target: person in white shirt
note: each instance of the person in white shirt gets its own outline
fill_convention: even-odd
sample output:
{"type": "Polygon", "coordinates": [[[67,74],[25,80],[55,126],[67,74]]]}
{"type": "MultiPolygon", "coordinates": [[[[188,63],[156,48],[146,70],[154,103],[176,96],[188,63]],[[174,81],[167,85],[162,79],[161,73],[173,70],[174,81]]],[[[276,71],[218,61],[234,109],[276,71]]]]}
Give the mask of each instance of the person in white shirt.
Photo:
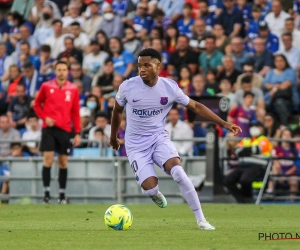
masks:
{"type": "MultiPolygon", "coordinates": [[[[27,127],[27,131],[22,135],[22,139],[25,140],[40,140],[41,136],[41,129],[39,123],[38,117],[34,114],[36,113],[33,113],[29,115],[28,114],[26,126],[27,127]]],[[[30,153],[34,154],[38,154],[39,152],[39,146],[38,148],[39,143],[37,142],[26,142],[26,146],[27,146],[30,153]]]]}
{"type": "Polygon", "coordinates": [[[91,15],[89,19],[85,21],[84,28],[82,29],[86,32],[90,39],[95,38],[96,33],[102,21],[102,16],[99,15],[99,3],[92,1],[89,5],[89,7],[91,15]]]}
{"type": "Polygon", "coordinates": [[[281,37],[281,36],[284,31],[285,24],[285,20],[288,18],[290,18],[290,15],[284,11],[283,10],[281,2],[278,0],[274,0],[272,4],[272,12],[266,15],[265,20],[268,24],[269,30],[270,28],[271,33],[275,34],[277,37],[281,37]]]}
{"type": "Polygon", "coordinates": [[[83,72],[93,78],[95,74],[97,74],[101,69],[104,64],[105,61],[109,54],[104,51],[101,51],[101,47],[97,40],[92,40],[90,44],[91,46],[91,53],[88,54],[84,56],[83,61],[83,72]]]}
{"type": "Polygon", "coordinates": [[[55,19],[52,23],[52,30],[53,28],[54,35],[46,39],[45,45],[46,44],[48,44],[51,48],[51,57],[53,58],[57,58],[59,54],[65,51],[64,40],[66,35],[63,34],[63,30],[62,28],[63,24],[61,20],[55,19]]]}
{"type": "Polygon", "coordinates": [[[111,125],[108,124],[108,118],[106,113],[104,112],[98,112],[95,119],[95,126],[89,131],[89,135],[88,139],[91,140],[95,140],[95,131],[99,128],[101,128],[104,132],[108,139],[110,137],[111,129],[111,125]]]}
{"type": "MultiPolygon", "coordinates": [[[[293,40],[293,44],[292,44],[294,48],[300,49],[300,32],[299,30],[295,28],[295,24],[293,18],[289,18],[285,20],[285,27],[284,32],[287,33],[291,33],[292,35],[293,40]]],[[[280,50],[282,50],[284,49],[284,45],[281,37],[280,40],[280,50]]]]}
{"type": "MultiPolygon", "coordinates": [[[[168,118],[169,122],[166,125],[165,129],[169,132],[170,138],[171,140],[176,139],[186,139],[188,140],[193,138],[193,131],[190,126],[186,123],[180,120],[179,112],[177,108],[173,108],[169,111],[168,118]]],[[[185,141],[187,142],[179,141],[174,141],[174,144],[180,156],[192,156],[193,154],[193,142],[191,141],[185,141]]]]}
{"type": "Polygon", "coordinates": [[[288,62],[292,69],[296,70],[298,67],[300,63],[300,49],[296,48],[292,45],[293,43],[293,37],[291,33],[285,33],[282,35],[283,49],[276,52],[276,54],[282,54],[286,57],[288,62]]]}
{"type": "Polygon", "coordinates": [[[90,40],[87,34],[83,32],[81,32],[80,23],[76,21],[72,23],[71,23],[69,27],[70,27],[70,32],[74,37],[74,43],[75,47],[82,50],[83,51],[85,51],[86,47],[89,45],[90,41],[90,40]]]}
{"type": "Polygon", "coordinates": [[[63,28],[65,28],[67,29],[71,23],[75,22],[75,21],[80,23],[81,28],[82,27],[84,26],[85,18],[81,16],[80,15],[80,7],[79,3],[75,2],[71,2],[68,7],[69,13],[71,15],[63,17],[62,20],[63,24],[63,28]]]}

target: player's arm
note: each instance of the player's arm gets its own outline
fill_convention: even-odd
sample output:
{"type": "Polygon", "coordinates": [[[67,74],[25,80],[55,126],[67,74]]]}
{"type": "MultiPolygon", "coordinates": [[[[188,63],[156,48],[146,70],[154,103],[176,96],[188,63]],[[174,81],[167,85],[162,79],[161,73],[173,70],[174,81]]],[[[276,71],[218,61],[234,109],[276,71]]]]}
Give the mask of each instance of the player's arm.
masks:
{"type": "Polygon", "coordinates": [[[120,146],[120,143],[117,137],[117,133],[121,122],[123,109],[125,108],[120,105],[119,105],[117,101],[116,101],[113,109],[112,116],[111,127],[110,144],[113,148],[114,149],[118,150],[120,146]]]}
{"type": "Polygon", "coordinates": [[[223,120],[218,116],[212,112],[212,111],[202,104],[191,99],[190,100],[187,106],[186,107],[195,113],[201,116],[206,119],[215,123],[234,133],[234,135],[237,135],[240,130],[241,132],[241,128],[235,124],[229,123],[223,120]]]}

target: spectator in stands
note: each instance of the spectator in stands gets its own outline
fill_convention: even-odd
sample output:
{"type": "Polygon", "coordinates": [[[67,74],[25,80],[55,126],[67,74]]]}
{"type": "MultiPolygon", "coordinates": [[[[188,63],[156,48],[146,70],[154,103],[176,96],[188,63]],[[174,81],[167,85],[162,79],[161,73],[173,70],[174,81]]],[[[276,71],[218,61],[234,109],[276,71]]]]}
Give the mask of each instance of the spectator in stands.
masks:
{"type": "Polygon", "coordinates": [[[16,95],[16,90],[17,86],[19,83],[23,83],[23,79],[21,70],[18,66],[13,64],[14,65],[11,65],[9,69],[10,75],[9,84],[7,90],[7,102],[10,102],[12,98],[12,97],[16,95]]]}
{"type": "Polygon", "coordinates": [[[21,52],[17,62],[17,65],[21,68],[25,62],[29,61],[33,63],[36,67],[36,57],[32,55],[30,55],[30,44],[26,41],[25,41],[20,44],[20,52],[21,52]]]}
{"type": "Polygon", "coordinates": [[[92,78],[86,74],[84,74],[83,70],[80,63],[76,62],[70,65],[70,73],[68,77],[68,79],[71,83],[72,82],[76,80],[80,80],[82,82],[83,86],[83,91],[86,93],[91,91],[92,78]]]}
{"type": "Polygon", "coordinates": [[[248,39],[251,41],[257,37],[258,36],[259,24],[260,21],[263,20],[262,15],[262,10],[260,6],[256,4],[252,6],[252,20],[250,20],[247,29],[247,41],[248,39]]]}
{"type": "Polygon", "coordinates": [[[235,88],[237,78],[241,73],[241,72],[235,69],[235,63],[234,58],[230,55],[225,55],[222,59],[223,67],[224,65],[224,70],[219,76],[219,78],[220,80],[226,78],[230,81],[232,87],[233,87],[234,90],[235,88]]]}
{"type": "Polygon", "coordinates": [[[224,54],[227,53],[228,47],[228,46],[230,43],[230,38],[229,38],[225,35],[223,26],[220,24],[215,24],[213,28],[212,33],[216,38],[216,47],[218,50],[224,54]]]}
{"type": "Polygon", "coordinates": [[[162,9],[156,8],[152,14],[153,19],[152,28],[155,27],[162,27],[165,32],[168,26],[168,25],[172,24],[172,20],[170,18],[166,17],[164,11],[162,9]]]}
{"type": "Polygon", "coordinates": [[[175,52],[177,45],[177,44],[179,33],[177,26],[174,24],[170,24],[167,26],[166,35],[166,39],[165,37],[166,43],[166,51],[169,53],[175,52]]]}
{"type": "MultiPolygon", "coordinates": [[[[215,70],[211,69],[209,69],[206,74],[206,90],[214,96],[215,95],[220,92],[219,83],[217,80],[217,74],[215,70]]],[[[230,86],[230,92],[231,90],[231,84],[230,86]]]]}
{"type": "Polygon", "coordinates": [[[263,38],[257,37],[254,41],[254,46],[255,52],[252,57],[253,61],[255,62],[254,67],[255,72],[259,74],[263,77],[264,77],[273,66],[274,58],[271,52],[267,51],[266,48],[265,40],[263,38]]]}
{"type": "Polygon", "coordinates": [[[92,94],[89,94],[86,99],[85,105],[83,105],[89,109],[91,113],[90,118],[91,116],[91,123],[94,124],[96,118],[96,114],[99,110],[100,109],[100,105],[99,98],[96,96],[92,94]]]}
{"type": "Polygon", "coordinates": [[[124,48],[129,51],[133,53],[137,59],[138,53],[139,53],[141,48],[141,44],[140,40],[136,38],[135,32],[134,28],[129,26],[125,30],[125,37],[123,40],[124,44],[124,48]]]}
{"type": "MultiPolygon", "coordinates": [[[[5,180],[1,180],[3,181],[0,181],[0,190],[1,195],[5,195],[9,193],[9,181],[5,180]]],[[[10,175],[10,171],[8,167],[2,163],[1,162],[0,169],[0,177],[7,177],[7,179],[10,175]]],[[[4,199],[6,198],[2,196],[1,201],[4,205],[4,203],[8,203],[8,199],[4,199]]]]}
{"type": "Polygon", "coordinates": [[[192,81],[193,86],[193,90],[190,94],[190,96],[210,96],[210,94],[206,91],[205,86],[205,79],[203,75],[199,74],[195,75],[194,74],[192,81]]]}
{"type": "Polygon", "coordinates": [[[284,32],[285,22],[286,19],[290,18],[290,15],[284,11],[283,11],[281,2],[279,1],[281,0],[274,0],[272,3],[272,12],[266,15],[265,20],[267,22],[270,29],[271,33],[275,34],[277,37],[281,37],[282,33],[284,32]]]}
{"type": "Polygon", "coordinates": [[[83,29],[87,34],[91,40],[92,39],[95,38],[97,30],[98,30],[102,21],[102,17],[99,13],[99,3],[95,1],[91,1],[89,5],[91,16],[85,21],[83,29]]]}
{"type": "Polygon", "coordinates": [[[21,143],[17,142],[10,144],[11,152],[10,156],[13,157],[30,157],[30,154],[26,152],[24,152],[23,148],[21,143]]]}
{"type": "Polygon", "coordinates": [[[17,57],[19,57],[21,53],[20,45],[24,43],[22,42],[28,42],[28,43],[30,46],[30,55],[34,55],[33,56],[37,55],[38,49],[38,43],[35,37],[31,35],[31,33],[29,27],[25,25],[22,25],[20,28],[19,32],[20,34],[20,39],[16,45],[15,51],[16,50],[17,57]]]}
{"type": "Polygon", "coordinates": [[[39,142],[38,142],[41,138],[41,128],[39,124],[39,120],[35,113],[31,111],[28,115],[27,117],[26,126],[27,130],[23,133],[22,138],[22,140],[36,140],[36,142],[26,142],[25,145],[26,149],[30,154],[34,155],[38,155],[39,153],[39,142]]]}
{"type": "MultiPolygon", "coordinates": [[[[275,117],[270,113],[269,113],[265,115],[263,120],[264,130],[264,135],[269,138],[279,138],[280,136],[281,131],[280,131],[278,123],[275,117]]],[[[274,146],[274,141],[273,144],[274,146]]]]}
{"type": "Polygon", "coordinates": [[[279,118],[281,124],[288,127],[288,117],[292,110],[293,105],[298,106],[299,102],[299,98],[296,89],[296,74],[294,70],[290,68],[290,66],[285,56],[280,54],[276,54],[274,62],[275,62],[275,68],[269,71],[266,76],[263,82],[263,87],[265,94],[265,101],[267,106],[267,110],[274,112],[279,118]]]}
{"type": "MultiPolygon", "coordinates": [[[[81,130],[81,139],[87,140],[88,138],[90,129],[93,127],[91,121],[91,109],[90,109],[86,107],[81,107],[80,112],[81,130]]],[[[82,148],[87,147],[88,143],[86,142],[82,142],[80,146],[77,147],[82,148]]]]}
{"type": "Polygon", "coordinates": [[[7,51],[6,44],[2,42],[0,42],[0,82],[3,82],[8,80],[9,76],[9,68],[13,63],[13,59],[11,56],[7,55],[7,51]]]}
{"type": "Polygon", "coordinates": [[[229,50],[230,50],[232,56],[233,56],[235,63],[235,68],[239,71],[243,71],[243,65],[250,59],[250,55],[246,52],[243,41],[243,39],[239,37],[236,37],[232,39],[230,45],[231,45],[229,50]]]}
{"type": "Polygon", "coordinates": [[[251,128],[250,132],[251,136],[250,138],[245,138],[238,144],[234,154],[238,157],[238,167],[234,168],[224,179],[224,184],[228,190],[235,198],[239,203],[252,203],[252,182],[260,180],[264,176],[265,172],[265,168],[271,155],[272,149],[272,145],[270,141],[263,135],[263,127],[261,123],[257,122],[251,124],[251,128]],[[241,184],[239,188],[237,184],[241,184]]]}
{"type": "Polygon", "coordinates": [[[153,27],[150,33],[150,38],[153,39],[159,39],[163,40],[164,38],[164,31],[162,27],[155,27],[157,26],[153,27]]]}
{"type": "Polygon", "coordinates": [[[237,3],[236,8],[242,12],[243,14],[244,23],[245,22],[247,22],[252,18],[251,13],[251,7],[247,4],[247,0],[237,0],[236,3],[237,3]]]}
{"type": "MultiPolygon", "coordinates": [[[[294,143],[285,141],[280,141],[274,149],[273,162],[272,170],[271,171],[271,175],[288,175],[286,176],[296,175],[297,171],[297,166],[300,163],[296,160],[290,160],[287,158],[293,158],[298,157],[298,152],[296,148],[294,143]],[[276,158],[286,158],[284,159],[280,159],[276,160],[276,158]]],[[[298,190],[298,180],[291,178],[286,181],[277,183],[281,186],[286,183],[289,185],[290,198],[292,202],[295,198],[296,193],[298,190]]],[[[288,129],[284,129],[281,133],[280,138],[284,140],[292,139],[292,132],[288,129]]],[[[272,180],[269,180],[268,185],[267,193],[273,194],[276,182],[272,180]]]]}
{"type": "Polygon", "coordinates": [[[104,63],[103,69],[102,70],[99,74],[95,75],[93,79],[92,86],[100,86],[103,94],[106,94],[114,90],[112,84],[114,76],[114,72],[113,61],[109,58],[107,58],[104,63]]]}
{"type": "Polygon", "coordinates": [[[40,75],[44,78],[45,78],[45,81],[51,80],[55,77],[54,74],[54,69],[53,64],[55,63],[55,59],[51,58],[51,47],[48,45],[42,45],[40,49],[40,55],[38,59],[36,59],[36,66],[39,70],[40,75]]]}
{"type": "Polygon", "coordinates": [[[300,49],[296,48],[292,45],[293,43],[293,37],[291,33],[283,33],[282,38],[283,45],[283,49],[277,52],[280,54],[283,54],[286,58],[288,62],[292,69],[296,70],[299,68],[300,60],[300,49]]]}
{"type": "Polygon", "coordinates": [[[63,27],[67,30],[68,30],[67,28],[69,27],[71,23],[76,22],[78,22],[82,28],[83,26],[84,28],[84,24],[85,20],[84,17],[80,16],[80,4],[77,2],[73,1],[72,3],[71,1],[68,7],[69,12],[69,16],[65,16],[61,19],[63,23],[63,27]]]}
{"type": "Polygon", "coordinates": [[[80,107],[83,107],[85,105],[86,99],[86,93],[84,93],[83,88],[83,86],[82,81],[78,80],[76,80],[72,82],[76,85],[76,86],[78,90],[79,98],[79,103],[80,107]]]}
{"type": "Polygon", "coordinates": [[[265,21],[263,21],[263,20],[259,22],[259,30],[258,34],[261,38],[265,39],[266,45],[266,49],[272,53],[275,53],[279,48],[279,38],[275,35],[270,32],[268,25],[265,21]]]}
{"type": "Polygon", "coordinates": [[[177,74],[179,74],[180,68],[186,64],[189,68],[192,74],[195,74],[197,71],[197,67],[198,63],[197,59],[198,55],[189,48],[189,39],[188,37],[184,35],[180,35],[177,40],[177,47],[176,51],[171,54],[170,55],[169,65],[172,65],[176,70],[177,74]]]}
{"type": "Polygon", "coordinates": [[[78,62],[81,64],[83,60],[83,58],[82,51],[74,47],[74,38],[68,36],[64,38],[64,41],[65,51],[59,54],[59,55],[57,58],[57,60],[59,60],[63,58],[67,58],[67,61],[68,65],[69,65],[74,62],[78,62]]]}
{"type": "Polygon", "coordinates": [[[45,44],[48,44],[51,48],[51,57],[53,58],[57,58],[59,54],[65,50],[64,43],[65,36],[62,31],[63,31],[62,26],[63,25],[61,20],[55,19],[54,21],[53,19],[52,25],[53,35],[47,38],[45,42],[45,44]]]}
{"type": "Polygon", "coordinates": [[[52,25],[53,17],[53,12],[51,7],[49,6],[45,6],[42,11],[42,18],[36,26],[35,28],[34,35],[38,43],[39,47],[44,44],[45,44],[46,40],[53,35],[52,25]]]}
{"type": "Polygon", "coordinates": [[[200,18],[205,22],[207,30],[210,31],[211,31],[216,21],[215,14],[209,11],[209,8],[208,1],[204,0],[200,0],[199,3],[200,14],[199,17],[200,18]]]}
{"type": "Polygon", "coordinates": [[[271,11],[272,5],[270,1],[266,0],[257,0],[256,3],[261,7],[262,11],[262,19],[265,19],[266,15],[271,11]]]}
{"type": "Polygon", "coordinates": [[[109,6],[105,8],[103,16],[103,19],[99,27],[99,31],[101,30],[105,32],[105,33],[108,38],[117,37],[121,38],[123,35],[123,25],[121,20],[119,16],[114,14],[113,8],[110,6],[109,6]]]}
{"type": "Polygon", "coordinates": [[[136,37],[139,38],[140,38],[150,33],[150,31],[152,24],[153,21],[151,16],[147,14],[148,8],[148,4],[145,2],[139,2],[137,5],[137,9],[136,14],[133,19],[133,26],[136,33],[136,37]]]}
{"type": "Polygon", "coordinates": [[[219,16],[217,20],[217,23],[222,25],[225,31],[225,35],[231,38],[238,36],[244,37],[244,26],[243,13],[235,7],[235,1],[233,0],[223,0],[224,7],[225,7],[221,14],[219,16]]]}
{"type": "Polygon", "coordinates": [[[232,91],[232,89],[231,82],[227,79],[225,78],[221,80],[219,88],[220,88],[221,92],[217,94],[217,96],[226,97],[229,99],[230,108],[232,108],[234,104],[235,106],[236,101],[235,99],[235,95],[232,91]]]}
{"type": "Polygon", "coordinates": [[[108,55],[106,52],[101,50],[101,47],[97,40],[92,40],[90,43],[91,49],[91,53],[88,54],[84,56],[83,61],[83,72],[92,78],[93,78],[95,74],[99,72],[103,66],[106,59],[107,59],[108,55]]]}
{"type": "Polygon", "coordinates": [[[8,21],[3,14],[4,13],[0,13],[0,39],[1,37],[3,41],[5,35],[6,36],[7,36],[9,32],[10,28],[10,26],[8,22],[8,21]]]}
{"type": "Polygon", "coordinates": [[[107,37],[105,32],[101,30],[99,30],[96,34],[96,39],[102,48],[102,50],[108,53],[109,51],[109,44],[108,37],[107,37]]]}
{"type": "MultiPolygon", "coordinates": [[[[8,116],[4,115],[0,116],[0,140],[6,140],[10,141],[14,140],[18,140],[20,139],[20,135],[18,131],[10,126],[10,124],[8,116]]],[[[2,157],[6,157],[11,154],[10,143],[8,142],[3,143],[5,142],[1,143],[0,144],[0,156],[2,157]]]]}
{"type": "Polygon", "coordinates": [[[169,0],[159,1],[158,7],[162,9],[168,18],[169,17],[174,22],[178,20],[180,17],[181,16],[184,4],[184,0],[175,0],[177,1],[169,0]]]}
{"type": "Polygon", "coordinates": [[[185,94],[189,96],[192,91],[193,91],[192,82],[191,80],[192,76],[190,69],[186,66],[184,66],[180,69],[179,76],[179,80],[178,84],[179,86],[185,94]]]}
{"type": "MultiPolygon", "coordinates": [[[[285,26],[284,33],[288,33],[292,34],[293,42],[292,44],[294,48],[300,49],[300,32],[297,28],[296,30],[294,20],[293,18],[289,18],[285,20],[285,26]]],[[[281,36],[280,46],[280,50],[282,51],[284,46],[283,45],[282,37],[281,36]]]]}
{"type": "Polygon", "coordinates": [[[151,47],[158,51],[158,53],[159,51],[162,57],[162,67],[166,67],[169,61],[169,54],[164,50],[164,46],[163,41],[162,39],[155,38],[157,39],[152,39],[151,43],[151,47]]]}
{"type": "Polygon", "coordinates": [[[107,94],[106,97],[107,98],[112,97],[110,96],[115,97],[118,91],[121,84],[122,84],[123,80],[122,76],[118,74],[115,74],[113,80],[112,84],[113,86],[113,91],[107,94]]]}
{"type": "Polygon", "coordinates": [[[216,38],[213,36],[207,36],[205,40],[205,45],[206,51],[202,53],[199,57],[199,71],[203,73],[205,75],[208,69],[212,69],[216,70],[218,75],[223,71],[222,61],[223,55],[221,52],[216,49],[216,38]]]}
{"type": "Polygon", "coordinates": [[[205,39],[209,34],[210,36],[210,32],[207,31],[207,27],[206,26],[205,21],[199,18],[200,19],[195,19],[194,24],[192,28],[192,36],[190,40],[189,46],[197,53],[199,53],[203,51],[205,47],[205,39]]]}
{"type": "Polygon", "coordinates": [[[173,140],[179,139],[183,139],[188,140],[185,142],[174,142],[175,147],[178,152],[179,156],[192,156],[193,154],[193,143],[192,141],[187,141],[189,140],[193,138],[193,131],[190,126],[186,123],[180,120],[179,110],[177,108],[173,108],[169,111],[168,118],[168,123],[167,123],[165,128],[169,133],[170,139],[173,140]]]}
{"type": "Polygon", "coordinates": [[[24,84],[23,83],[19,83],[16,88],[16,97],[13,98],[9,105],[7,114],[9,118],[11,127],[15,128],[19,130],[25,128],[25,125],[27,118],[26,118],[29,112],[31,104],[32,99],[28,96],[26,94],[26,88],[24,84]]]}
{"type": "Polygon", "coordinates": [[[103,130],[105,135],[109,138],[111,129],[111,127],[108,123],[107,114],[104,112],[98,112],[96,116],[95,124],[96,126],[91,129],[89,133],[89,140],[94,140],[95,138],[95,130],[99,128],[103,130]]]}
{"type": "Polygon", "coordinates": [[[181,18],[177,21],[177,26],[180,34],[186,35],[187,37],[191,38],[192,36],[192,27],[194,23],[194,17],[193,19],[192,14],[193,6],[189,3],[185,3],[183,7],[183,17],[181,18]]]}
{"type": "Polygon", "coordinates": [[[75,21],[76,22],[72,22],[69,26],[70,33],[73,35],[74,39],[74,43],[75,47],[83,51],[85,51],[86,48],[89,44],[90,43],[89,38],[86,33],[82,32],[81,30],[80,23],[75,21]]]}
{"type": "Polygon", "coordinates": [[[246,76],[250,77],[251,79],[251,86],[255,88],[259,88],[260,89],[262,85],[263,80],[262,76],[254,72],[254,66],[253,64],[250,60],[246,62],[243,67],[243,75],[242,73],[239,77],[238,75],[237,81],[236,90],[239,90],[241,87],[242,79],[246,76]]]}
{"type": "Polygon", "coordinates": [[[250,137],[250,123],[254,122],[256,119],[256,115],[255,110],[250,107],[252,106],[254,99],[254,94],[251,92],[245,92],[243,97],[243,101],[242,105],[238,106],[235,106],[229,113],[227,118],[228,122],[234,122],[240,126],[242,130],[238,134],[239,137],[250,137]]]}
{"type": "Polygon", "coordinates": [[[122,75],[123,78],[126,79],[132,76],[132,75],[134,68],[134,64],[136,60],[133,54],[129,51],[125,49],[124,50],[123,44],[120,38],[116,37],[112,37],[109,41],[110,55],[112,58],[114,65],[114,67],[115,71],[122,75]]]}
{"type": "Polygon", "coordinates": [[[21,81],[25,84],[26,90],[26,95],[27,95],[33,98],[35,97],[36,93],[39,89],[42,84],[45,80],[45,77],[41,76],[38,71],[34,68],[34,65],[30,62],[26,62],[23,66],[23,81],[21,81]]]}

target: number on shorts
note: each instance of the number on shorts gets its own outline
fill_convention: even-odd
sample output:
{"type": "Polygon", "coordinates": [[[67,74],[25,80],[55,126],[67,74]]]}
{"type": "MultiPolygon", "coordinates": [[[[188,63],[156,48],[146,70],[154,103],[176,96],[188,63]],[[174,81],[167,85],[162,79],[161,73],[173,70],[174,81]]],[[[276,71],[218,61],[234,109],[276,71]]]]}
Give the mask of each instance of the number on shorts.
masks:
{"type": "Polygon", "coordinates": [[[136,161],[133,161],[131,165],[131,167],[134,173],[136,173],[138,170],[138,166],[136,161]]]}

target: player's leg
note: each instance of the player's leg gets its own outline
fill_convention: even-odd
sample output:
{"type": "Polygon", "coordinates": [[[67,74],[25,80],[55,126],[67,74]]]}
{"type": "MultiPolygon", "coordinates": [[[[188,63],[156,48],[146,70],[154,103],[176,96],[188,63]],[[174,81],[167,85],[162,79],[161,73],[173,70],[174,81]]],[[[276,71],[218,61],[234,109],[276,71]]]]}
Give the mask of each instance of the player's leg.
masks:
{"type": "Polygon", "coordinates": [[[67,166],[68,160],[67,155],[61,154],[59,154],[58,157],[59,177],[58,175],[59,187],[59,203],[66,203],[65,190],[66,190],[67,178],[67,166]]]}

